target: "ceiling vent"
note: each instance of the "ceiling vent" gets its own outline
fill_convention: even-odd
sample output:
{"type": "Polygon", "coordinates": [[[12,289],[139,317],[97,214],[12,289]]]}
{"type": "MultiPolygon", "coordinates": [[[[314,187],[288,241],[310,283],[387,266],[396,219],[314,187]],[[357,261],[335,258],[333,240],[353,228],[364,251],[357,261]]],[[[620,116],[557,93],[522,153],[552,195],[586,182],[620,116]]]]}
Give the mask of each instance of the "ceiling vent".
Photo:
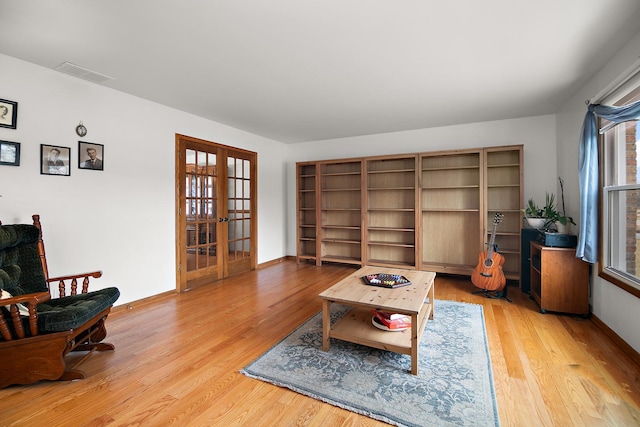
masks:
{"type": "Polygon", "coordinates": [[[114,79],[114,78],[91,70],[78,66],[69,62],[65,62],[55,67],[55,70],[95,83],[102,84],[114,79]]]}

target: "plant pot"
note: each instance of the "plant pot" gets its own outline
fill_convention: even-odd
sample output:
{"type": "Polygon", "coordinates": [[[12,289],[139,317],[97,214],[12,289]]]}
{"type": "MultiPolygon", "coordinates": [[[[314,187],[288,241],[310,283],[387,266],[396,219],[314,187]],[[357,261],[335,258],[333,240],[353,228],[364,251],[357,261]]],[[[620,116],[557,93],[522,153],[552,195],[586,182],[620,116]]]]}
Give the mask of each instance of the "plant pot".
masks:
{"type": "Polygon", "coordinates": [[[559,233],[566,234],[570,234],[571,230],[571,223],[569,222],[565,225],[558,221],[554,222],[558,232],[559,233]]]}
{"type": "Polygon", "coordinates": [[[526,220],[530,228],[541,229],[543,228],[546,221],[545,218],[528,218],[527,216],[526,220]]]}

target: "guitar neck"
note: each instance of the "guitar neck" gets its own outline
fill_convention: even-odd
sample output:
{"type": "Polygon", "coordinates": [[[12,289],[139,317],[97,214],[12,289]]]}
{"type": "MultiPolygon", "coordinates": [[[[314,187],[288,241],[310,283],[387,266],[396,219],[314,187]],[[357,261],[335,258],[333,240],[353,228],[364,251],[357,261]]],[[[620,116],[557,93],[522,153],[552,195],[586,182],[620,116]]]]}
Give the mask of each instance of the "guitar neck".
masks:
{"type": "Polygon", "coordinates": [[[502,215],[498,213],[494,216],[493,229],[491,236],[490,243],[489,241],[488,255],[489,259],[491,257],[494,250],[495,244],[496,235],[497,227],[500,221],[501,221],[502,215]]]}
{"type": "Polygon", "coordinates": [[[495,246],[495,237],[497,228],[497,224],[494,224],[494,225],[490,241],[488,245],[489,245],[488,252],[489,257],[491,257],[493,251],[495,246]]]}

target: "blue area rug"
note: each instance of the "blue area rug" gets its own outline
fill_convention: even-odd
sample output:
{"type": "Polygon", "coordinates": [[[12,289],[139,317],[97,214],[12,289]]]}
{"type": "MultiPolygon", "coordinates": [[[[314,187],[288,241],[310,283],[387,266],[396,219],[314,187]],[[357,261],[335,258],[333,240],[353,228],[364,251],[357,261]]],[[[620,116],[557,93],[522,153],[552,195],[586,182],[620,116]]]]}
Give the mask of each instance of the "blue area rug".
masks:
{"type": "MultiPolygon", "coordinates": [[[[410,375],[411,357],[332,339],[329,352],[322,352],[322,332],[321,313],[317,314],[241,371],[245,375],[280,386],[348,410],[398,426],[499,426],[499,421],[482,306],[449,301],[435,300],[435,318],[428,321],[419,349],[419,376],[410,375]]],[[[346,313],[350,308],[332,304],[332,322],[346,313]]]]}

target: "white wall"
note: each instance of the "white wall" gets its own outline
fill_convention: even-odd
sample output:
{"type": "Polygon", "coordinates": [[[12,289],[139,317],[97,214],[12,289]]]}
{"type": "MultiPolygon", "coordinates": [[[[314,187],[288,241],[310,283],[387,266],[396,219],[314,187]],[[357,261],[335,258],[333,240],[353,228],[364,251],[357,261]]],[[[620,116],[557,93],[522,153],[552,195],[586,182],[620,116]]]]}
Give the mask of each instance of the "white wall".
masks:
{"type": "Polygon", "coordinates": [[[122,294],[117,304],[122,304],[166,291],[175,289],[174,156],[176,132],[182,134],[258,152],[258,263],[285,256],[286,217],[285,212],[285,169],[288,147],[284,144],[213,122],[4,55],[0,55],[0,98],[18,101],[17,130],[0,128],[0,140],[21,142],[21,163],[19,167],[0,166],[0,218],[3,223],[31,223],[31,214],[41,214],[50,273],[54,275],[101,269],[105,273],[92,287],[118,286],[122,294]],[[71,177],[39,175],[40,143],[71,148],[71,177]],[[79,139],[104,144],[104,171],[81,170],[77,168],[79,139]],[[75,127],[81,121],[88,128],[87,137],[79,138],[75,133],[75,127]]]}
{"type": "MultiPolygon", "coordinates": [[[[545,192],[555,192],[557,179],[556,160],[556,124],[554,115],[477,123],[357,137],[296,144],[292,146],[291,155],[294,160],[288,167],[288,216],[295,219],[295,161],[332,159],[402,153],[410,153],[445,150],[524,144],[524,193],[525,201],[532,197],[539,204],[544,203],[545,192]]],[[[291,224],[287,244],[287,252],[295,255],[295,224],[291,224]]]]}
{"type": "MultiPolygon", "coordinates": [[[[572,201],[571,206],[572,215],[576,217],[579,211],[577,206],[579,198],[578,169],[578,143],[586,108],[585,101],[596,95],[637,60],[640,53],[640,31],[618,53],[614,55],[610,62],[582,87],[560,110],[557,115],[558,141],[558,169],[566,171],[565,190],[565,196],[569,196],[572,201]]],[[[640,330],[637,326],[640,322],[640,299],[597,276],[597,267],[593,267],[591,299],[593,313],[637,351],[640,352],[640,330]]]]}

